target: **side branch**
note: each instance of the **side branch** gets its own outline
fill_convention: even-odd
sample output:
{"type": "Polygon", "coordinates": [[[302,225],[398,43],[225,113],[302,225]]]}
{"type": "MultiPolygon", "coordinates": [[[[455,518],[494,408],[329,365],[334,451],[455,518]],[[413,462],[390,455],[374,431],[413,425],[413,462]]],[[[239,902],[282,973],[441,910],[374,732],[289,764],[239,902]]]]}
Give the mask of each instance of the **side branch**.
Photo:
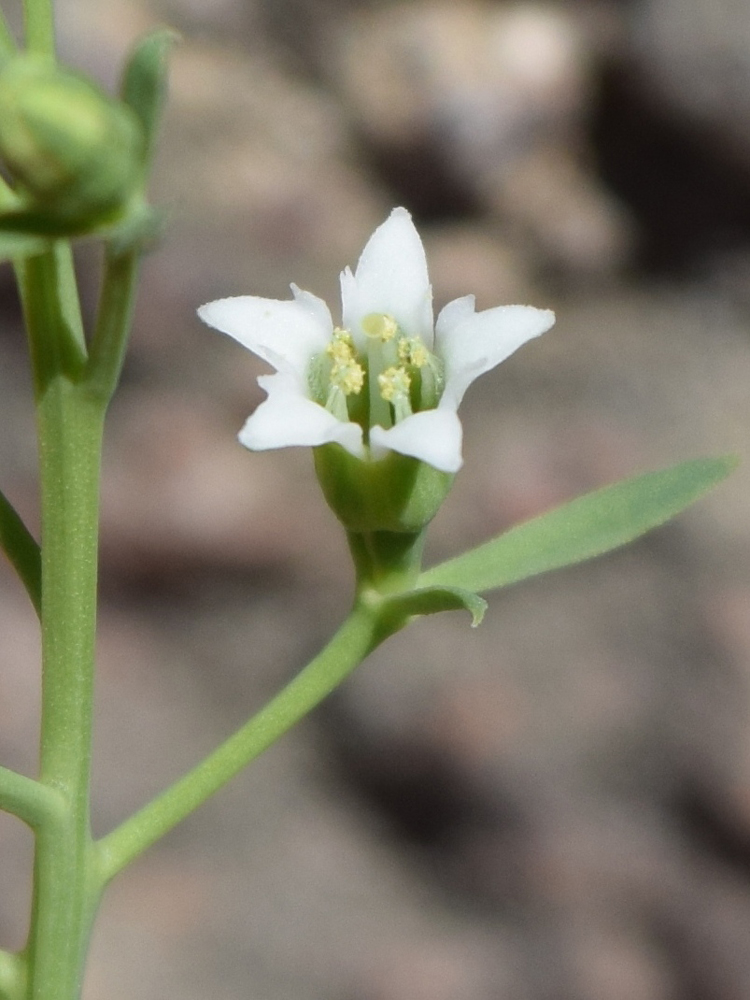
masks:
{"type": "Polygon", "coordinates": [[[2,549],[21,580],[38,615],[41,616],[41,555],[39,546],[12,505],[0,490],[0,549],[2,549]]]}
{"type": "Polygon", "coordinates": [[[59,816],[63,803],[57,792],[43,784],[4,767],[0,767],[0,810],[4,811],[16,816],[34,830],[38,829],[59,816]]]}
{"type": "Polygon", "coordinates": [[[223,744],[181,779],[95,844],[98,857],[100,885],[104,885],[138,856],[168,832],[229,781],[315,707],[352,672],[389,632],[383,630],[378,607],[359,604],[346,620],[325,649],[261,710],[223,744]]]}

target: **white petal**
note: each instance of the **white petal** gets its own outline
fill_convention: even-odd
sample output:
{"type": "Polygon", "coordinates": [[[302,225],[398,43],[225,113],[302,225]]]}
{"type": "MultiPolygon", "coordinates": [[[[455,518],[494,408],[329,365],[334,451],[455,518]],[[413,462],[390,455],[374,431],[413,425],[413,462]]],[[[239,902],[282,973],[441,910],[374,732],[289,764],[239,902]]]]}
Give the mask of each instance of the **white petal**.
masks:
{"type": "Polygon", "coordinates": [[[298,291],[299,299],[282,301],[251,296],[244,296],[221,299],[201,306],[197,313],[204,322],[228,335],[276,368],[300,373],[305,371],[310,360],[314,355],[323,351],[331,336],[333,327],[329,312],[323,301],[298,291]]]}
{"type": "Polygon", "coordinates": [[[370,443],[374,450],[387,449],[416,458],[444,472],[456,473],[462,465],[462,427],[456,412],[447,407],[419,412],[410,416],[386,430],[379,426],[372,427],[370,431],[370,443]]]}
{"type": "Polygon", "coordinates": [[[300,305],[308,314],[320,324],[321,328],[332,329],[333,325],[330,311],[325,301],[312,293],[299,288],[296,284],[292,283],[290,286],[296,303],[300,305]]]}
{"type": "Polygon", "coordinates": [[[441,314],[439,327],[436,333],[436,350],[446,364],[446,385],[440,405],[455,409],[473,380],[502,362],[527,341],[540,335],[550,328],[556,319],[553,312],[526,306],[503,306],[471,314],[465,309],[459,309],[456,304],[464,300],[456,300],[450,307],[457,307],[445,316],[448,306],[441,314]]]}
{"type": "Polygon", "coordinates": [[[261,404],[246,422],[239,435],[240,442],[252,451],[292,446],[317,446],[328,443],[337,442],[353,455],[363,458],[362,431],[358,424],[341,422],[326,409],[305,396],[294,378],[282,373],[259,377],[258,382],[268,393],[268,399],[261,404]]]}
{"type": "Polygon", "coordinates": [[[429,348],[432,344],[432,294],[423,245],[409,214],[404,208],[395,208],[385,222],[375,230],[362,252],[354,276],[348,268],[341,276],[343,315],[344,324],[360,342],[363,335],[360,329],[361,320],[370,313],[385,313],[393,316],[408,336],[422,336],[429,348]]]}
{"type": "Polygon", "coordinates": [[[342,306],[342,326],[352,333],[357,344],[361,349],[367,337],[360,328],[359,324],[363,315],[359,307],[359,295],[356,280],[351,268],[347,266],[340,274],[340,283],[342,306]]]}
{"type": "Polygon", "coordinates": [[[436,340],[439,342],[441,336],[444,331],[449,330],[455,326],[461,321],[475,314],[475,295],[467,295],[449,302],[438,315],[435,327],[436,340]]]}

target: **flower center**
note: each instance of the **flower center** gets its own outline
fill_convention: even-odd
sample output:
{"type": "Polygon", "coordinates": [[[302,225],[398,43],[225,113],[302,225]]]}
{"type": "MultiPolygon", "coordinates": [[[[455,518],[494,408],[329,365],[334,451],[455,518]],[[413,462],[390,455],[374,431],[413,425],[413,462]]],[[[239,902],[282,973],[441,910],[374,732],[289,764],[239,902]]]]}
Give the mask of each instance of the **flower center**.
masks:
{"type": "Polygon", "coordinates": [[[335,329],[325,352],[312,360],[308,374],[311,396],[339,419],[360,423],[367,442],[370,426],[379,425],[387,429],[415,412],[436,407],[442,392],[443,378],[441,363],[427,348],[421,338],[406,336],[392,315],[373,313],[363,318],[361,326],[366,336],[363,350],[358,350],[350,331],[340,328],[335,329]]]}

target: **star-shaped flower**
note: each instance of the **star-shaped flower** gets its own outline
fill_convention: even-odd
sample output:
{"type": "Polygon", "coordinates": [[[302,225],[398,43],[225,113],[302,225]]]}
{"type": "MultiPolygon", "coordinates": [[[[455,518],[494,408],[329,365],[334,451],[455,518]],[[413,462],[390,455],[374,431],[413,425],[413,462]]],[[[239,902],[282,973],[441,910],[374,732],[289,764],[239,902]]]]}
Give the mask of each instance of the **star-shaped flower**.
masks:
{"type": "Polygon", "coordinates": [[[462,297],[443,307],[433,328],[432,294],[423,246],[407,210],[397,207],[368,240],[354,273],[347,267],[341,275],[342,325],[336,328],[325,301],[292,285],[293,299],[284,301],[248,296],[221,299],[204,305],[197,311],[205,323],[234,338],[277,370],[257,379],[269,396],[248,419],[238,438],[249,449],[338,444],[352,455],[366,461],[377,461],[391,451],[418,459],[445,473],[455,473],[461,466],[462,427],[456,411],[469,385],[480,375],[498,365],[524,343],[548,330],[554,322],[554,313],[527,306],[500,306],[476,313],[473,295],[462,297]]]}

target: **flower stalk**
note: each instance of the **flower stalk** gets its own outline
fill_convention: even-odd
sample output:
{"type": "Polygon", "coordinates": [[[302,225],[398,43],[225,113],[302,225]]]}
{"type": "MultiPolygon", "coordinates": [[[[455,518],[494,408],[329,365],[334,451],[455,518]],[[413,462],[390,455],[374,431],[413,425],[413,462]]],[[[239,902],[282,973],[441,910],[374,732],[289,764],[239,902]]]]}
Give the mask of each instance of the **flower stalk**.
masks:
{"type": "Polygon", "coordinates": [[[385,636],[382,621],[383,602],[376,598],[358,601],[353,610],[322,652],[316,657],[274,698],[221,746],[175,784],[97,843],[96,850],[99,883],[102,887],[133,860],[185,818],[314,708],[350,674],[385,636]]]}

